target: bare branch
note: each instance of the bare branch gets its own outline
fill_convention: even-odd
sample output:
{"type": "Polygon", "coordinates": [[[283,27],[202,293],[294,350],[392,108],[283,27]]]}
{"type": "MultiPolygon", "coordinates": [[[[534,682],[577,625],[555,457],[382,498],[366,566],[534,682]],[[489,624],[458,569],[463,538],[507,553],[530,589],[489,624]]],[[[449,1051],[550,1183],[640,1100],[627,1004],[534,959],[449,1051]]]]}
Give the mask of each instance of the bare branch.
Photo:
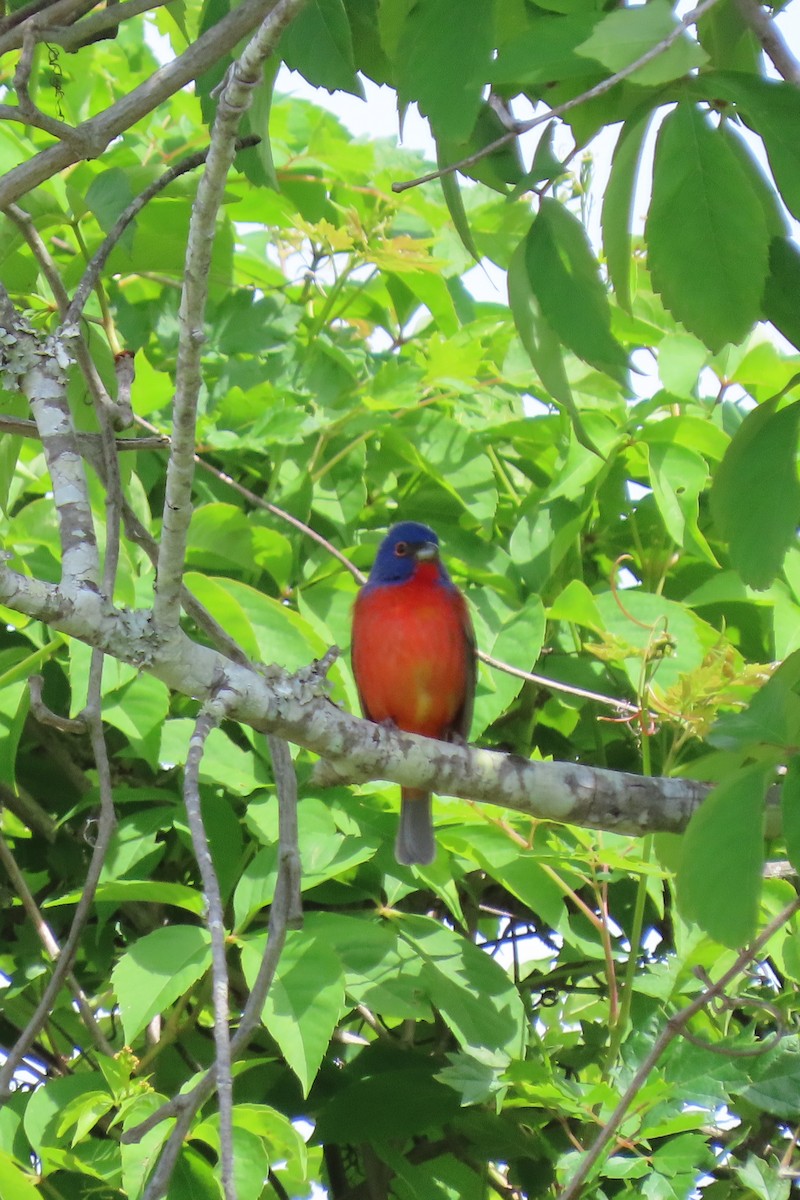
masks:
{"type": "Polygon", "coordinates": [[[103,653],[96,650],[92,657],[89,676],[89,702],[83,714],[88,726],[97,769],[100,798],[100,811],[97,827],[97,838],[86,874],[86,881],[77,904],[69,934],[36,1009],[0,1068],[0,1099],[10,1095],[15,1073],[50,1015],[56,998],[72,966],[85,925],[93,905],[97,886],[116,821],[114,811],[110,768],[100,714],[100,701],[103,653]]]}
{"type": "Polygon", "coordinates": [[[665,38],[650,48],[637,59],[585,92],[559,105],[548,109],[545,113],[524,122],[517,123],[515,127],[474,153],[444,167],[412,180],[392,183],[392,192],[399,193],[465,169],[476,164],[512,141],[523,133],[564,114],[581,105],[602,95],[659,56],[684,34],[688,28],[716,4],[719,0],[703,0],[678,23],[665,38]]]}
{"type": "Polygon", "coordinates": [[[800,64],[792,53],[777,24],[764,7],[756,0],[736,0],[739,12],[745,23],[757,37],[764,52],[783,79],[800,88],[800,64]]]}
{"type": "Polygon", "coordinates": [[[36,720],[63,733],[74,734],[84,734],[87,728],[84,719],[65,718],[51,711],[44,703],[42,696],[43,677],[39,675],[30,675],[28,682],[30,697],[30,711],[36,720]]]}
{"type": "Polygon", "coordinates": [[[106,7],[70,24],[42,25],[38,31],[39,40],[60,46],[70,52],[74,52],[90,42],[99,40],[105,35],[116,36],[116,30],[121,23],[143,13],[154,10],[169,2],[169,0],[123,0],[106,7]]]}
{"type": "Polygon", "coordinates": [[[51,21],[70,24],[95,7],[96,0],[33,0],[28,4],[0,20],[0,54],[4,54],[7,50],[17,48],[22,45],[25,24],[34,20],[43,10],[47,10],[47,15],[51,21]]]}
{"type": "MultiPolygon", "coordinates": [[[[274,7],[274,0],[243,0],[229,14],[200,36],[176,60],[156,71],[151,78],[96,116],[76,127],[75,136],[80,138],[83,150],[79,153],[64,141],[42,151],[7,172],[0,180],[0,210],[12,202],[83,157],[99,157],[113,138],[126,130],[230,52],[274,7]]],[[[0,53],[8,47],[0,43],[0,53]]]]}
{"type": "Polygon", "coordinates": [[[191,497],[194,469],[196,415],[201,379],[201,351],[204,339],[203,326],[216,221],[227,178],[235,153],[236,134],[243,115],[250,107],[254,90],[261,81],[263,62],[273,50],[284,28],[301,8],[304,0],[279,0],[230,69],[220,95],[205,170],[199,182],[189,228],[184,279],[179,316],[179,334],[171,452],[167,472],[156,588],[153,612],[157,631],[166,634],[178,625],[186,542],[192,511],[191,497]]]}
{"type": "Polygon", "coordinates": [[[279,842],[279,858],[285,869],[287,893],[287,924],[290,929],[302,928],[303,914],[301,895],[301,861],[297,850],[298,838],[297,811],[297,778],[288,743],[284,739],[270,733],[267,738],[271,756],[280,812],[279,822],[281,830],[279,842]]]}
{"type": "Polygon", "coordinates": [[[197,719],[188,747],[184,778],[184,798],[192,841],[202,880],[207,909],[206,922],[211,935],[215,1056],[214,1066],[216,1089],[219,1103],[222,1186],[225,1200],[235,1200],[233,1149],[233,1086],[229,1026],[229,988],[226,954],[226,936],[222,897],[203,821],[199,787],[199,773],[207,737],[220,723],[226,714],[231,695],[220,690],[214,698],[205,704],[197,719]]]}
{"type": "MultiPolygon", "coordinates": [[[[296,796],[279,788],[279,841],[278,876],[269,919],[267,942],[258,973],[242,1013],[238,1028],[231,1041],[231,1055],[234,1060],[243,1053],[260,1021],[263,1009],[285,942],[287,931],[297,919],[298,867],[300,860],[297,838],[296,796]]],[[[197,1111],[214,1090],[214,1072],[209,1070],[191,1092],[174,1098],[137,1126],[126,1129],[121,1138],[123,1143],[136,1143],[165,1119],[177,1115],[177,1120],[143,1196],[143,1200],[160,1200],[166,1191],[182,1145],[197,1111]]]]}
{"type": "MultiPolygon", "coordinates": [[[[119,437],[114,440],[117,451],[166,450],[169,446],[169,439],[160,435],[138,438],[127,438],[119,437]]],[[[0,431],[25,438],[39,440],[39,433],[35,422],[26,419],[0,415],[0,431]]],[[[76,430],[75,437],[78,448],[83,457],[94,460],[101,449],[101,440],[99,434],[76,430]]]]}
{"type": "Polygon", "coordinates": [[[722,994],[727,986],[753,962],[772,937],[783,927],[800,908],[800,896],[786,906],[765,928],[752,943],[739,954],[734,962],[715,983],[708,986],[692,1001],[670,1018],[655,1041],[649,1053],[641,1063],[624,1093],[566,1187],[559,1193],[558,1200],[577,1200],[592,1168],[608,1144],[615,1136],[629,1109],[669,1043],[680,1034],[691,1019],[722,994]]]}

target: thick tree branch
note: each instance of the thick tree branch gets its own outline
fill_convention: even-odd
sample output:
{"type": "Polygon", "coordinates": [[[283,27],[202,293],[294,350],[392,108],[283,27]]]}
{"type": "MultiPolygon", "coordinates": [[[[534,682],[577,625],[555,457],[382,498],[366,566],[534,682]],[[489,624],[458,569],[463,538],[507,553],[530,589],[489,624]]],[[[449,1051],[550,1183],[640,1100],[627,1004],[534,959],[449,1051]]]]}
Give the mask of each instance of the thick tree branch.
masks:
{"type": "Polygon", "coordinates": [[[54,500],[58,515],[62,557],[62,586],[67,590],[80,588],[85,583],[97,584],[99,580],[99,560],[83,460],[78,450],[66,395],[66,370],[71,359],[65,347],[67,330],[58,338],[52,336],[42,341],[15,313],[7,296],[3,292],[0,319],[0,365],[11,387],[18,387],[28,399],[38,430],[51,479],[54,500]]]}
{"type": "Polygon", "coordinates": [[[231,717],[264,732],[273,732],[330,760],[349,778],[389,780],[404,785],[515,809],[532,817],[636,835],[657,831],[681,832],[710,788],[692,780],[650,778],[569,763],[541,763],[486,750],[465,748],[383,728],[345,713],[324,698],[325,683],[313,665],[293,676],[276,666],[259,668],[232,662],[217,651],[195,643],[178,628],[166,640],[156,637],[149,612],[116,610],[93,589],[84,588],[73,597],[64,597],[57,587],[0,567],[0,602],[155,675],[177,692],[205,700],[223,683],[237,696],[230,709],[231,717]]]}
{"type": "Polygon", "coordinates": [[[250,108],[255,87],[261,82],[263,64],[276,45],[282,31],[302,6],[305,0],[279,0],[237,60],[232,64],[221,92],[208,155],[192,209],[179,317],[179,335],[171,449],[167,474],[153,616],[159,633],[167,633],[178,626],[186,543],[192,512],[191,495],[194,469],[197,404],[201,382],[201,354],[204,337],[204,318],[217,217],[236,146],[236,136],[243,114],[250,108]]]}

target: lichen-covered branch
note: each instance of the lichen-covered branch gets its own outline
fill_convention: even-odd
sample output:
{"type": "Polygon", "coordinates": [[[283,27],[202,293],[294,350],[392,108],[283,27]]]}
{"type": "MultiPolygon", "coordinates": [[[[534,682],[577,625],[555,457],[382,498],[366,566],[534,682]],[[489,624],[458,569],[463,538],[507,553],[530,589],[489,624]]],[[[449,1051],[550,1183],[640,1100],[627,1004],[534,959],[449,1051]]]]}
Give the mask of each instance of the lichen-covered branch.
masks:
{"type": "Polygon", "coordinates": [[[532,817],[636,835],[657,831],[681,832],[709,789],[707,785],[690,780],[644,777],[571,763],[541,763],[487,750],[460,747],[380,727],[342,711],[326,699],[324,679],[314,665],[292,676],[276,665],[262,668],[232,662],[217,651],[195,643],[178,628],[166,639],[157,638],[149,611],[116,610],[91,587],[65,598],[57,587],[0,567],[0,602],[155,675],[177,692],[206,700],[222,685],[234,693],[230,716],[263,732],[273,732],[334,762],[338,771],[349,779],[384,779],[404,785],[515,809],[532,817]]]}

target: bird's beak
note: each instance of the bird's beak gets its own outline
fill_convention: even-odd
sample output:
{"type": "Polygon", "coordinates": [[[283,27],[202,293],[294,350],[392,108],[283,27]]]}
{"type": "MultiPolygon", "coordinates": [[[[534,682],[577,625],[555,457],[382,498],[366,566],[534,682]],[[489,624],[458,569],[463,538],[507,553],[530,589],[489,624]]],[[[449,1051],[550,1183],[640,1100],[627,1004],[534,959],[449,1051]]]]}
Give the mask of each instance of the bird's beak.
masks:
{"type": "Polygon", "coordinates": [[[416,546],[414,552],[415,557],[418,562],[429,562],[436,561],[439,556],[439,549],[436,543],[428,541],[416,546]]]}

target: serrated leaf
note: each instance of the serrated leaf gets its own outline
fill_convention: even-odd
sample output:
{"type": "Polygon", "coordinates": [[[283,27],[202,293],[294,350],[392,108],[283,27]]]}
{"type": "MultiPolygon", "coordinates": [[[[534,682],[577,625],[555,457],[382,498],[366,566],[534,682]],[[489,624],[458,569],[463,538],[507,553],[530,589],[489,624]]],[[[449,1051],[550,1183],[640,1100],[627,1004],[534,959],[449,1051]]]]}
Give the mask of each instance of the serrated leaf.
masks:
{"type": "Polygon", "coordinates": [[[685,834],[677,878],[678,906],[685,918],[695,922],[717,942],[735,949],[741,948],[755,934],[760,893],[763,858],[763,811],[766,789],[773,773],[772,765],[760,763],[741,770],[717,786],[693,815],[685,834]]]}
{"type": "Polygon", "coordinates": [[[436,136],[457,142],[466,140],[471,134],[481,106],[484,83],[489,69],[493,48],[492,9],[484,0],[459,0],[457,15],[451,0],[420,0],[407,14],[400,37],[395,63],[399,100],[404,105],[415,99],[422,113],[428,117],[436,136]]]}
{"type": "MultiPolygon", "coordinates": [[[[665,40],[678,25],[669,0],[650,0],[647,4],[617,9],[607,14],[596,26],[589,38],[576,48],[576,54],[596,60],[613,73],[631,65],[655,45],[665,40]]],[[[708,56],[699,44],[685,34],[680,36],[655,57],[631,74],[627,81],[646,86],[657,86],[681,77],[690,70],[707,62],[708,56]]]]}
{"type": "Polygon", "coordinates": [[[644,142],[653,113],[649,111],[643,115],[625,123],[614,150],[610,174],[603,201],[602,216],[603,245],[609,275],[618,301],[627,311],[631,312],[631,230],[639,167],[644,142]]]}
{"type": "Polygon", "coordinates": [[[760,316],[760,302],[767,270],[768,238],[763,207],[739,161],[728,144],[698,107],[683,102],[665,119],[658,136],[655,158],[652,199],[646,226],[648,261],[654,287],[672,313],[711,349],[718,352],[726,343],[739,343],[760,316]]]}
{"type": "MultiPolygon", "coordinates": [[[[341,961],[324,939],[300,930],[289,932],[275,975],[262,1011],[262,1023],[278,1044],[287,1062],[301,1083],[304,1095],[308,1094],[337,1023],[344,1009],[344,980],[341,961]]],[[[242,964],[248,984],[251,988],[260,966],[265,940],[260,937],[242,947],[242,964]]]]}
{"type": "Polygon", "coordinates": [[[310,0],[293,19],[281,38],[279,50],[287,66],[300,72],[310,84],[332,91],[342,90],[364,99],[363,88],[356,74],[350,26],[342,0],[310,0]]]}
{"type": "Polygon", "coordinates": [[[546,15],[529,16],[527,28],[499,47],[489,77],[494,84],[510,84],[527,85],[546,84],[554,80],[576,79],[594,73],[597,66],[576,53],[578,47],[587,40],[598,21],[598,13],[591,11],[556,16],[546,15]]]}
{"type": "Polygon", "coordinates": [[[152,1018],[166,1010],[209,969],[211,961],[210,936],[206,930],[197,926],[174,925],[157,929],[138,940],[124,953],[112,972],[112,982],[119,1004],[126,1040],[130,1045],[152,1018]]]}
{"type": "Polygon", "coordinates": [[[562,204],[550,198],[545,198],[525,240],[525,262],[530,287],[548,324],[567,347],[586,362],[620,381],[624,380],[627,361],[625,351],[611,334],[611,314],[605,287],[583,226],[562,204]]]}
{"type": "Polygon", "coordinates": [[[780,570],[785,554],[794,541],[800,512],[800,485],[797,478],[797,447],[800,400],[778,409],[779,398],[773,398],[750,412],[737,431],[717,472],[711,494],[711,511],[720,533],[728,542],[731,560],[744,582],[757,589],[767,588],[780,570]]]}

